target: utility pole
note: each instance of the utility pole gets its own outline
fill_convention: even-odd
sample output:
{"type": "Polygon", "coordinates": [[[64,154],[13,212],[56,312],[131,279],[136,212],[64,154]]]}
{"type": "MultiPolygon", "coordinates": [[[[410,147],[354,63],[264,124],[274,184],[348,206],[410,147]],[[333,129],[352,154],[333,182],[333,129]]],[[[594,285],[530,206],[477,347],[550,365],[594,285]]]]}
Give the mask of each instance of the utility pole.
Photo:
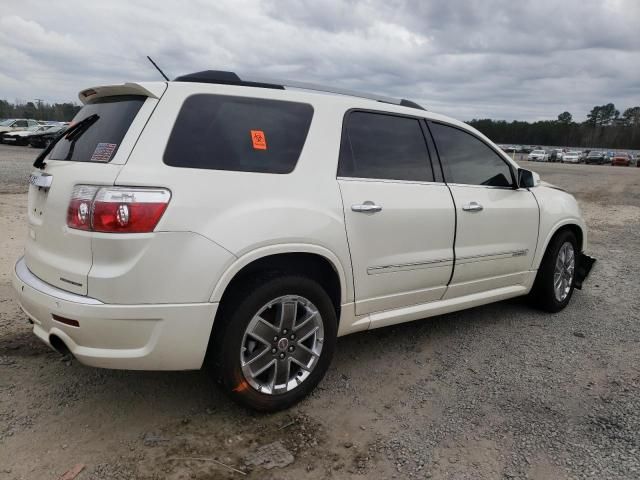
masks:
{"type": "Polygon", "coordinates": [[[37,120],[44,120],[44,118],[42,118],[42,114],[41,110],[43,99],[37,98],[33,100],[35,100],[36,108],[36,116],[39,117],[37,120]]]}

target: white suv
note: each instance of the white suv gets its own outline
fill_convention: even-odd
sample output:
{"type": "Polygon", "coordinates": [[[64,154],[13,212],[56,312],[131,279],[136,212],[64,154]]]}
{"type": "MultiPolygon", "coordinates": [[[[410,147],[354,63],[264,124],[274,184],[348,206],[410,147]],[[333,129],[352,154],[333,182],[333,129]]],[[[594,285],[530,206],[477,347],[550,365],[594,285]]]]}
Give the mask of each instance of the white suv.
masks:
{"type": "Polygon", "coordinates": [[[412,102],[333,90],[306,84],[256,82],[224,71],[186,75],[170,82],[124,84],[91,88],[79,94],[84,105],[63,137],[36,160],[28,197],[28,236],[24,256],[16,263],[14,281],[20,304],[34,325],[34,333],[53,348],[70,353],[87,366],[153,370],[196,370],[209,363],[231,397],[260,411],[289,407],[313,389],[328,369],[338,336],[450,312],[527,294],[548,312],[563,309],[595,261],[585,255],[586,229],[574,197],[562,190],[539,182],[537,175],[522,169],[486,137],[462,122],[427,111],[412,102]]]}

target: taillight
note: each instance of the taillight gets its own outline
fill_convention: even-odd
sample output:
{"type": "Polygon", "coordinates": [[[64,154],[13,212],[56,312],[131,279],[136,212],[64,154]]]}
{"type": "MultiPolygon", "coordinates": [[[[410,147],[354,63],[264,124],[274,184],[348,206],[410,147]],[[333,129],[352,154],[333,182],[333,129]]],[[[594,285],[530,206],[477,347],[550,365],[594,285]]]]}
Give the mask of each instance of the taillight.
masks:
{"type": "Polygon", "coordinates": [[[68,207],[67,216],[67,225],[72,228],[83,230],[91,230],[91,213],[93,200],[99,187],[95,186],[82,185],[78,185],[74,187],[71,200],[68,207]]]}
{"type": "Polygon", "coordinates": [[[144,233],[153,231],[161,218],[169,202],[171,195],[167,189],[157,188],[115,187],[103,187],[80,185],[74,188],[67,215],[67,225],[71,228],[100,232],[115,233],[144,233]]]}

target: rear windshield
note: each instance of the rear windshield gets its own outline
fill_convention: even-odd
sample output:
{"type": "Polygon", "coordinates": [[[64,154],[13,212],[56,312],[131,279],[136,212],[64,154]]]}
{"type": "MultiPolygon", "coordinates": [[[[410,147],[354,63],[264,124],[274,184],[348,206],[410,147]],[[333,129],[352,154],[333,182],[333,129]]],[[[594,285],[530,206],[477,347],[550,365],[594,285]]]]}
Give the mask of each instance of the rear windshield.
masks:
{"type": "Polygon", "coordinates": [[[57,160],[108,162],[114,157],[121,142],[145,100],[146,96],[111,96],[97,99],[85,105],[74,118],[70,125],[71,126],[94,114],[98,115],[98,120],[79,136],[70,142],[66,137],[62,139],[56,144],[51,153],[50,159],[57,160]]]}
{"type": "Polygon", "coordinates": [[[313,114],[313,108],[308,104],[284,101],[206,94],[195,94],[186,99],[177,117],[164,154],[164,163],[175,167],[283,174],[290,173],[295,167],[305,142],[313,114]]]}

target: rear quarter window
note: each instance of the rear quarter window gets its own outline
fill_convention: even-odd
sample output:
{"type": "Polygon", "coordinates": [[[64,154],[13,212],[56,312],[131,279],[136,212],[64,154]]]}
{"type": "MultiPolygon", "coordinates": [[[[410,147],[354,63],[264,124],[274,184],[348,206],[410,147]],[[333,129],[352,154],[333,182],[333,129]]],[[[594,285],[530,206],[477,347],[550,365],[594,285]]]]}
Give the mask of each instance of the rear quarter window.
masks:
{"type": "Polygon", "coordinates": [[[98,120],[87,129],[82,135],[71,141],[65,137],[58,142],[53,149],[49,158],[53,160],[88,161],[107,162],[113,159],[122,140],[147,97],[135,95],[137,96],[117,96],[103,97],[87,104],[81,109],[71,122],[71,126],[94,114],[98,115],[98,120]]]}
{"type": "Polygon", "coordinates": [[[177,117],[164,154],[164,164],[176,167],[282,174],[290,173],[295,167],[307,137],[313,114],[313,107],[308,104],[275,100],[207,94],[195,94],[186,99],[177,117]]]}

